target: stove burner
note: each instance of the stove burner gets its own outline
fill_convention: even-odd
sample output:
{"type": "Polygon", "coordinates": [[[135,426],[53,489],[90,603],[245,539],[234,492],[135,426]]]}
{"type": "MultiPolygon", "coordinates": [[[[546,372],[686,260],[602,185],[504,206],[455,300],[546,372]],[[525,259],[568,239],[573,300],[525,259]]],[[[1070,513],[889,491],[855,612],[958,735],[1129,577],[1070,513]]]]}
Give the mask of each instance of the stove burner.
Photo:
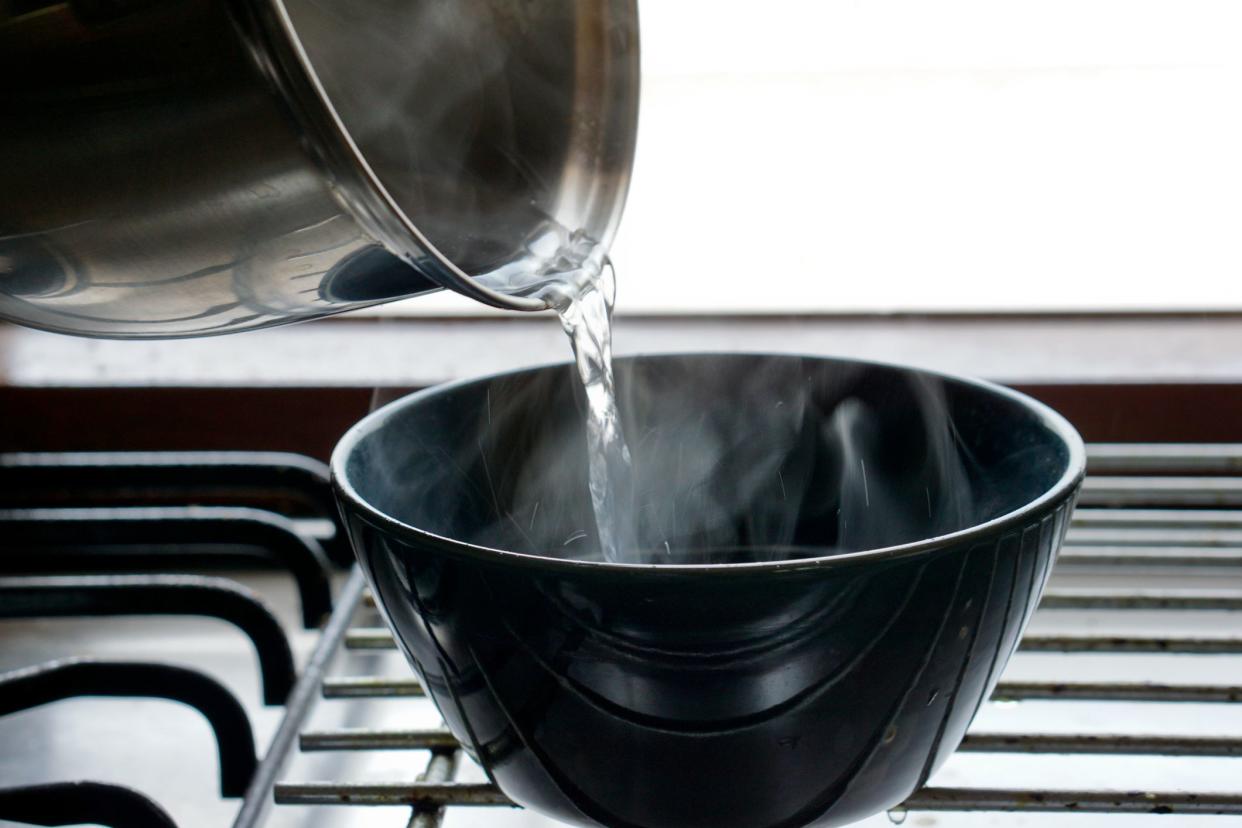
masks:
{"type": "Polygon", "coordinates": [[[65,699],[87,696],[153,697],[177,701],[195,708],[208,720],[215,734],[220,756],[221,794],[227,798],[243,795],[257,765],[254,737],[246,713],[232,693],[218,682],[198,671],[166,664],[131,662],[108,662],[76,658],[50,662],[0,675],[0,716],[65,699]]]}
{"type": "Polygon", "coordinates": [[[139,575],[135,576],[67,577],[0,577],[0,618],[93,617],[127,615],[198,615],[218,618],[231,623],[249,637],[257,652],[262,678],[265,704],[282,705],[293,686],[296,676],[291,650],[280,623],[255,593],[227,579],[198,576],[139,575]]]}
{"type": "MultiPolygon", "coordinates": [[[[291,645],[281,624],[257,593],[225,578],[180,574],[112,574],[136,570],[160,572],[257,564],[284,569],[292,576],[301,599],[303,624],[311,630],[332,613],[331,571],[325,548],[341,559],[348,551],[337,525],[324,465],[304,457],[273,453],[74,454],[13,454],[0,456],[0,525],[7,541],[0,553],[0,619],[97,618],[116,616],[206,616],[230,623],[249,639],[257,656],[264,704],[281,706],[290,698],[297,677],[291,645]]],[[[79,657],[57,660],[0,673],[0,717],[61,700],[95,696],[163,698],[196,708],[209,722],[218,745],[221,796],[239,799],[260,778],[254,736],[245,708],[225,685],[199,670],[170,664],[79,657]]],[[[87,781],[57,782],[0,789],[0,818],[41,825],[101,824],[123,828],[171,828],[174,820],[155,803],[130,788],[87,781]]]]}

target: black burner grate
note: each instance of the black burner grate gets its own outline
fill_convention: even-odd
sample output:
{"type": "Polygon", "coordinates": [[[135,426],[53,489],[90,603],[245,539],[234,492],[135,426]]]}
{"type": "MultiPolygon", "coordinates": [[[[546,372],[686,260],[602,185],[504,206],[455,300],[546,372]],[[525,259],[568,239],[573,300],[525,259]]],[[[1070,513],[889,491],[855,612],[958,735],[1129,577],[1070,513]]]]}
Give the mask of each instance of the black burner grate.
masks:
{"type": "MultiPolygon", "coordinates": [[[[303,625],[314,630],[332,611],[332,575],[324,549],[340,558],[345,541],[337,523],[324,464],[287,453],[208,453],[0,454],[0,528],[6,541],[0,551],[0,619],[99,618],[118,616],[204,616],[228,622],[248,637],[257,656],[263,704],[279,707],[292,697],[297,678],[292,647],[281,623],[257,593],[229,579],[182,572],[233,566],[275,566],[289,572],[300,596],[303,625]]],[[[210,724],[218,749],[222,797],[241,798],[261,775],[252,726],[245,708],[229,687],[195,667],[153,661],[104,659],[80,656],[26,665],[0,673],[0,717],[63,700],[99,696],[172,699],[197,710],[210,724]]],[[[0,788],[0,818],[41,825],[102,824],[118,828],[169,827],[174,822],[162,808],[135,789],[85,780],[57,780],[42,784],[0,788]]],[[[163,761],[176,763],[179,740],[170,733],[163,761]]]]}

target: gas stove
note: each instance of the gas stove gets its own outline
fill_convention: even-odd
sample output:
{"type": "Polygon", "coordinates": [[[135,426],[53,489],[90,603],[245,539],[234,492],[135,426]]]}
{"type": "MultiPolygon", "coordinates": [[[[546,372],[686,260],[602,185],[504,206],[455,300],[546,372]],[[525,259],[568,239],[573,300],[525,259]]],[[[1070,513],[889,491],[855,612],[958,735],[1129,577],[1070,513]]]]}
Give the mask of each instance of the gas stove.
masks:
{"type": "MultiPolygon", "coordinates": [[[[323,464],[292,454],[223,452],[179,454],[29,454],[0,456],[0,522],[7,538],[0,564],[0,824],[104,824],[120,828],[224,826],[545,826],[553,822],[513,807],[460,751],[384,630],[337,523],[323,464]]],[[[1052,582],[994,698],[981,711],[960,751],[902,809],[874,818],[874,824],[997,826],[1196,825],[1242,811],[1242,445],[1091,445],[1090,474],[1052,582]]]]}

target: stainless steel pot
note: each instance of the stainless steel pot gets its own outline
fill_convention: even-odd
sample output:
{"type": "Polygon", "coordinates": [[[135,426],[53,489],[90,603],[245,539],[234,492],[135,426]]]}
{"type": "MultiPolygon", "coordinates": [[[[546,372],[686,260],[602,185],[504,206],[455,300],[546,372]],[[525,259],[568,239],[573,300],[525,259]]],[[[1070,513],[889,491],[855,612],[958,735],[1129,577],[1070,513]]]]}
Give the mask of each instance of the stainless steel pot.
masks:
{"type": "Polygon", "coordinates": [[[534,294],[540,276],[584,262],[601,263],[619,222],[633,158],[638,106],[638,32],[635,0],[105,0],[45,3],[0,3],[0,316],[27,325],[74,334],[121,337],[168,337],[216,334],[316,317],[447,287],[495,306],[532,310],[545,306],[534,294]]]}

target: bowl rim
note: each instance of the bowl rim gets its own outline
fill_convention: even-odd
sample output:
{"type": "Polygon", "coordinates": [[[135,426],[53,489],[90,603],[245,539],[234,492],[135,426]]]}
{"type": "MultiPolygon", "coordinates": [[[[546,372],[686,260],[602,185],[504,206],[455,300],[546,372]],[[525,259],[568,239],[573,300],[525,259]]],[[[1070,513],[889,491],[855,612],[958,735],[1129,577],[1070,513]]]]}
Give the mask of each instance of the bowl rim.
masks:
{"type": "Polygon", "coordinates": [[[694,564],[635,563],[555,558],[499,549],[445,537],[400,521],[373,506],[357,492],[346,472],[348,460],[362,440],[404,408],[471,384],[490,382],[527,373],[569,368],[570,361],[548,363],[442,383],[404,396],[375,409],[349,428],[337,443],[330,460],[332,485],[343,513],[352,510],[373,527],[395,535],[415,545],[430,546],[443,553],[498,564],[577,573],[720,576],[831,569],[870,562],[889,561],[963,545],[972,545],[1019,525],[1026,525],[1031,517],[1073,496],[1086,474],[1086,448],[1080,435],[1061,414],[1030,396],[992,382],[941,371],[889,362],[791,352],[719,351],[656,351],[619,357],[616,363],[691,357],[736,357],[810,360],[915,373],[972,387],[991,395],[1007,398],[1032,414],[1063,441],[1069,453],[1062,476],[1042,494],[1015,510],[953,532],[898,545],[796,559],[754,562],[694,564]]]}

